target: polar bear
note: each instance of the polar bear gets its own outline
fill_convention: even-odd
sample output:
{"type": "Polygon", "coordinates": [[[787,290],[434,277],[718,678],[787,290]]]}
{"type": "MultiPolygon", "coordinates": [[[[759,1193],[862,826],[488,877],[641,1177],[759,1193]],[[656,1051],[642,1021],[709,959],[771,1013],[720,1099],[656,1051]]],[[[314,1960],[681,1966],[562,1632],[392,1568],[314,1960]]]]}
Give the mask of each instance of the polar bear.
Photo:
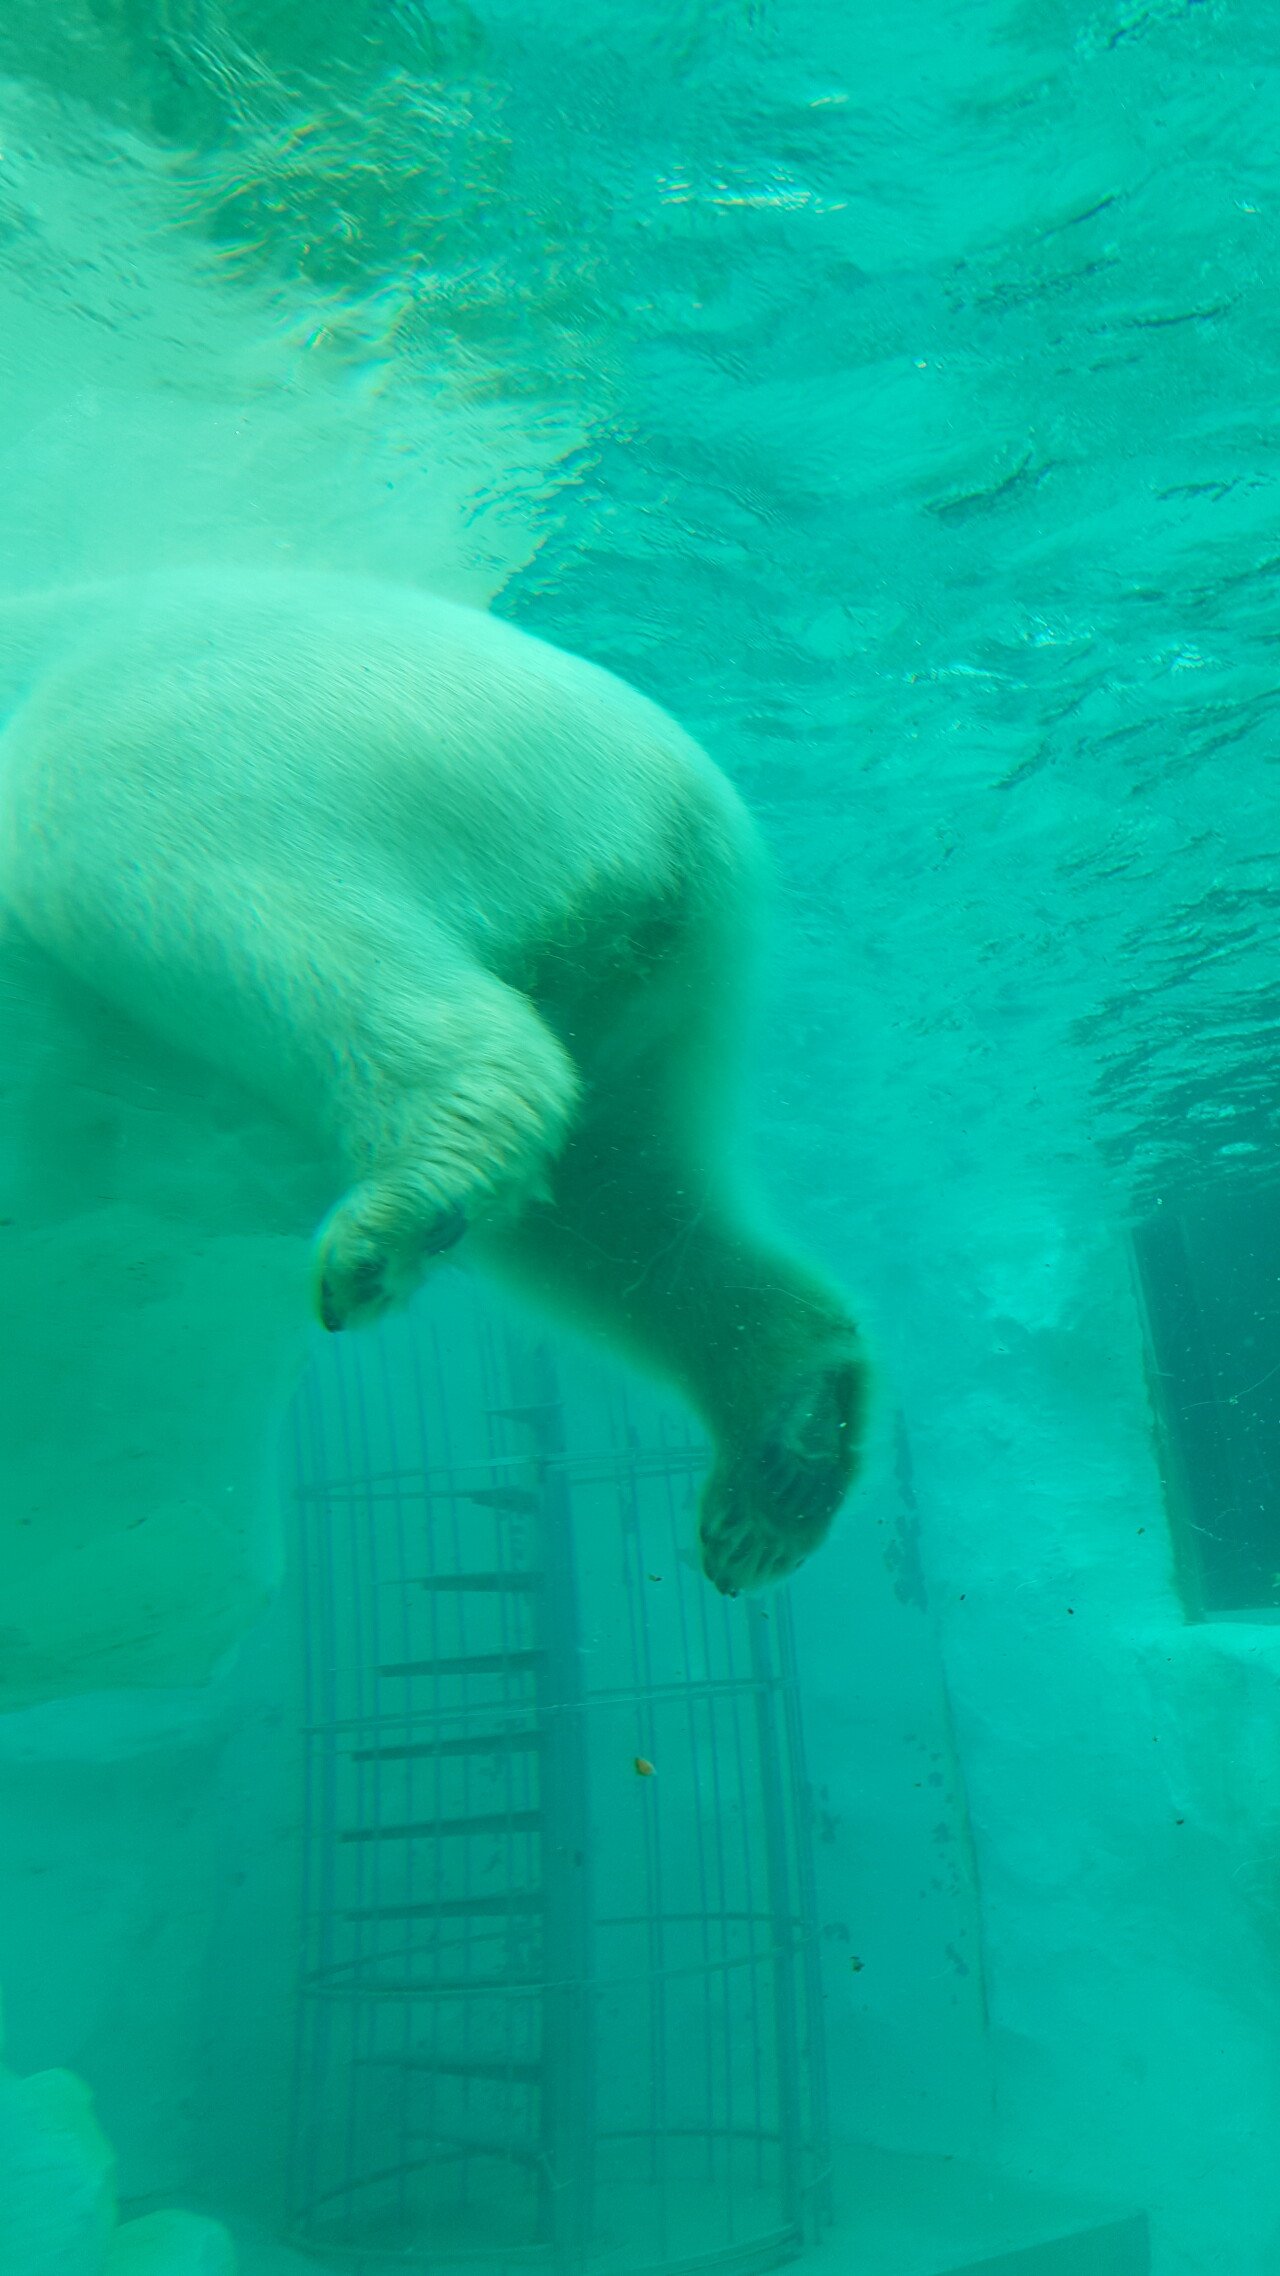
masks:
{"type": "Polygon", "coordinates": [[[487,615],[404,588],[319,574],[188,570],[8,601],[0,615],[0,907],[54,964],[149,1033],[229,1075],[309,1135],[335,1198],[315,1238],[315,1309],[330,1332],[375,1319],[463,1237],[486,1261],[673,1381],[707,1425],[716,1453],[699,1516],[705,1573],[726,1594],[774,1580],[798,1565],[825,1533],[858,1467],[868,1373],[859,1334],[840,1293],[761,1229],[736,1166],[730,1102],[760,859],[744,808],[705,754],[656,706],[607,673],[487,615]]]}

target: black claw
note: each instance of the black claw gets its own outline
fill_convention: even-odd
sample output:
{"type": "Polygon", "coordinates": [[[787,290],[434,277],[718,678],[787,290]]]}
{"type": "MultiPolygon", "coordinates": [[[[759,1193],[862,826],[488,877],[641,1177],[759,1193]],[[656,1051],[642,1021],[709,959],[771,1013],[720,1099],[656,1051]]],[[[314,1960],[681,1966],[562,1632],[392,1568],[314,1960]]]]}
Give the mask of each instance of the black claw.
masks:
{"type": "Polygon", "coordinates": [[[774,1502],[778,1516],[806,1525],[824,1525],[835,1512],[848,1489],[854,1471],[861,1384],[859,1369],[851,1362],[842,1362],[803,1386],[774,1420],[774,1429],[761,1446],[757,1459],[757,1474],[764,1491],[774,1502]]]}
{"type": "Polygon", "coordinates": [[[462,1240],[468,1230],[468,1220],[461,1206],[453,1205],[441,1213],[427,1230],[423,1242],[423,1255],[434,1256],[444,1253],[462,1240]]]}
{"type": "Polygon", "coordinates": [[[808,1460],[777,1444],[765,1449],[759,1461],[762,1481],[776,1507],[777,1514],[789,1520],[817,1524],[833,1513],[842,1495],[843,1481],[840,1465],[808,1460]]]}
{"type": "Polygon", "coordinates": [[[749,1546],[753,1536],[753,1527],[747,1518],[727,1519],[717,1527],[714,1537],[716,1547],[724,1554],[732,1555],[743,1551],[749,1546]]]}
{"type": "Polygon", "coordinates": [[[781,1498],[786,1492],[795,1468],[795,1457],[785,1445],[777,1441],[766,1441],[758,1457],[758,1470],[761,1483],[767,1493],[781,1498]]]}
{"type": "Polygon", "coordinates": [[[350,1273],[345,1307],[340,1304],[331,1281],[326,1279],[322,1282],[319,1294],[319,1314],[324,1328],[331,1333],[343,1332],[353,1311],[384,1298],[384,1269],[382,1259],[366,1258],[357,1264],[350,1273]]]}
{"type": "Polygon", "coordinates": [[[362,1304],[380,1299],[384,1292],[384,1261],[380,1258],[365,1258],[356,1265],[351,1275],[351,1290],[354,1302],[362,1304]]]}

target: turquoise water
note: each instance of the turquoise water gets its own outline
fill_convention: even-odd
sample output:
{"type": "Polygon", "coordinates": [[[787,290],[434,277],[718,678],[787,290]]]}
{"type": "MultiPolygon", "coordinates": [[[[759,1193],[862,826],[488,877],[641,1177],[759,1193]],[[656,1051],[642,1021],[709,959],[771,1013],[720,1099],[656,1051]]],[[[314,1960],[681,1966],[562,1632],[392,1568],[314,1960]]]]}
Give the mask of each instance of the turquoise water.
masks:
{"type": "MultiPolygon", "coordinates": [[[[779,881],[752,1073],[756,1146],[787,1223],[856,1294],[882,1379],[866,1484],[791,1596],[812,1797],[813,1931],[823,1971],[835,2220],[810,2245],[874,2276],[936,2276],[1075,2236],[1053,2269],[1138,2270],[1146,2216],[1156,2276],[1271,2276],[1280,2247],[1280,1921],[1277,1917],[1275,1315],[1274,645],[1280,50],[1267,8],[1225,0],[706,6],[272,5],[270,0],[9,0],[0,27],[0,588],[8,593],[177,563],[354,570],[468,599],[631,680],[704,743],[760,816],[779,881]]],[[[0,1889],[0,1970],[14,2071],[69,2067],[95,2091],[130,2214],[187,2204],[240,2225],[246,2276],[285,2250],[296,1959],[293,1873],[305,1839],[292,1583],[239,1674],[188,1694],[177,1627],[160,1636],[145,1702],[17,1711],[0,1743],[9,1890],[0,1889]]],[[[236,1494],[260,1491],[263,1399],[283,1414],[290,1372],[271,1339],[297,1297],[287,1237],[308,1170],[167,1063],[158,1077],[66,1005],[5,989],[23,1052],[55,1074],[10,1120],[19,1217],[77,1230],[24,1263],[4,1436],[63,1508],[143,1436],[198,1538],[208,1482],[239,1428],[236,1494]],[[197,1447],[175,1358],[193,1317],[216,1320],[197,1447]],[[111,1154],[111,1223],[67,1201],[95,1144],[111,1154]],[[174,1296],[173,1225],[200,1265],[174,1296]]],[[[587,1447],[608,1399],[571,1345],[559,1359],[587,1447]]],[[[584,1650],[606,1650],[617,1572],[584,1579],[584,1650]]],[[[620,2268],[672,2263],[641,2198],[620,2268]]],[[[614,2018],[606,2065],[652,2064],[614,2018]]],[[[103,2276],[106,2226],[68,2271],[103,2276]]],[[[478,1333],[447,1291],[423,1312],[478,1333]]],[[[727,2072],[760,2025],[739,2010],[727,2072]]]]}

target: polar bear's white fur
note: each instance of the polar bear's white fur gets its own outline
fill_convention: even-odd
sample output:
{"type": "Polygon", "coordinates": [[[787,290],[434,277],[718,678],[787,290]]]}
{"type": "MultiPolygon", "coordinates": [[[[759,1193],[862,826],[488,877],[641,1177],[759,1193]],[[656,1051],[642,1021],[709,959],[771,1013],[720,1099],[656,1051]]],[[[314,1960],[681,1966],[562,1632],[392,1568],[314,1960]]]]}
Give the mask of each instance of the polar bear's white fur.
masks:
{"type": "Polygon", "coordinates": [[[468,1233],[492,1262],[675,1380],[709,1425],[718,1457],[703,1503],[704,1564],[722,1590],[752,1585],[790,1570],[821,1537],[855,1473],[865,1365],[845,1304],[823,1279],[760,1232],[739,1191],[730,1128],[740,986],[759,874],[754,836],[738,800],[701,750],[660,710],[606,673],[490,618],[404,589],[324,577],[183,573],[5,603],[0,627],[0,899],[43,954],[142,1028],[232,1077],[308,1133],[336,1195],[315,1242],[315,1306],[330,1330],[370,1319],[411,1290],[433,1257],[468,1233]]]}

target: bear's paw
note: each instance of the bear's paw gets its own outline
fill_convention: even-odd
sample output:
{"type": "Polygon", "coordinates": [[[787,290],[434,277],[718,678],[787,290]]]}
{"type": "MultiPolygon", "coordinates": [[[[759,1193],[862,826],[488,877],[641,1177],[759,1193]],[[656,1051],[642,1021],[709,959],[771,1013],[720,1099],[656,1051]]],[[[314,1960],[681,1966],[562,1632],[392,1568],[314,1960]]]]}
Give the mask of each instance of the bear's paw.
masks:
{"type": "Polygon", "coordinates": [[[358,1189],[333,1210],[318,1239],[316,1263],[316,1307],[323,1326],[330,1332],[368,1324],[409,1296],[432,1260],[456,1246],[468,1230],[466,1215],[460,1206],[448,1205],[418,1224],[361,1205],[367,1197],[358,1189]]]}
{"type": "Polygon", "coordinates": [[[857,1473],[867,1374],[861,1357],[845,1355],[792,1383],[783,1397],[767,1411],[747,1442],[722,1453],[705,1490],[699,1519],[704,1572],[721,1593],[730,1595],[779,1581],[805,1561],[826,1534],[857,1473]]]}

